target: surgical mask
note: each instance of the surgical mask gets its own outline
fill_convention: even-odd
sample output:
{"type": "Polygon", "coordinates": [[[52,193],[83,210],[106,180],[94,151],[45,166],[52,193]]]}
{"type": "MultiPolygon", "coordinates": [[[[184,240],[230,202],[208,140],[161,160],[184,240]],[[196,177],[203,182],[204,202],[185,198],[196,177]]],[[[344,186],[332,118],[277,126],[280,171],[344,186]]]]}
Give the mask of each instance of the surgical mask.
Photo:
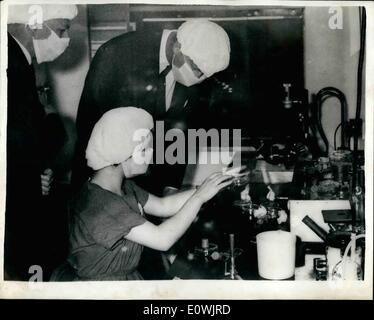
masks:
{"type": "Polygon", "coordinates": [[[58,37],[56,33],[48,26],[46,25],[48,29],[50,29],[51,33],[48,38],[44,39],[33,39],[33,43],[36,59],[39,64],[45,62],[53,61],[58,57],[65,51],[69,44],[70,38],[66,37],[62,38],[58,37]]]}
{"type": "Polygon", "coordinates": [[[174,77],[175,80],[185,86],[189,87],[193,85],[197,84],[203,81],[207,77],[204,75],[200,76],[202,77],[197,77],[187,62],[183,62],[185,63],[180,67],[176,67],[173,63],[172,65],[172,69],[174,77]]]}

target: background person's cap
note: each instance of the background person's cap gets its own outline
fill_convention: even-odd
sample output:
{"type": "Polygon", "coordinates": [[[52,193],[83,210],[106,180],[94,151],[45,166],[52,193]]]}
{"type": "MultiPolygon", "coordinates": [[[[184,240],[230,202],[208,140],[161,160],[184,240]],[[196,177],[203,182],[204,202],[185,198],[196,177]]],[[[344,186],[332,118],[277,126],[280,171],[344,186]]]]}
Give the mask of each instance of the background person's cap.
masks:
{"type": "Polygon", "coordinates": [[[75,18],[78,13],[78,9],[76,5],[60,5],[44,4],[22,5],[18,5],[14,4],[8,6],[8,24],[16,23],[32,25],[39,22],[43,23],[45,21],[55,19],[67,19],[71,20],[75,18]],[[36,15],[41,14],[40,20],[36,15]]]}

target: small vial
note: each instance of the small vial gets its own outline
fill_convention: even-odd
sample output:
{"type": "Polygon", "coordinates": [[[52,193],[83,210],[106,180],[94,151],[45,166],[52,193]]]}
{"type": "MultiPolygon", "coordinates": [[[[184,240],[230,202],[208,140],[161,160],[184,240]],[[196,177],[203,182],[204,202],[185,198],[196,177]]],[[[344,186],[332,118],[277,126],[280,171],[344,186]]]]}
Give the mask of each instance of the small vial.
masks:
{"type": "Polygon", "coordinates": [[[203,238],[201,244],[201,246],[204,251],[204,255],[206,258],[209,254],[209,249],[208,251],[209,245],[209,240],[207,238],[203,238]]]}
{"type": "Polygon", "coordinates": [[[201,245],[203,249],[205,249],[209,247],[209,240],[207,238],[203,238],[202,241],[202,245],[201,245]]]}

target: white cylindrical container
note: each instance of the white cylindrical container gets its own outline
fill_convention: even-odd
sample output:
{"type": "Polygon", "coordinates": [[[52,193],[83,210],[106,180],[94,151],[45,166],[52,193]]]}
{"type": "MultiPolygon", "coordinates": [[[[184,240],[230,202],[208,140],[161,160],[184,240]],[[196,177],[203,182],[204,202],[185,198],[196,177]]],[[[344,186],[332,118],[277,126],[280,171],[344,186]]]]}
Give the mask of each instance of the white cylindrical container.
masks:
{"type": "Polygon", "coordinates": [[[261,233],[256,236],[257,244],[257,251],[259,275],[263,278],[273,280],[281,280],[290,278],[294,276],[295,270],[296,242],[296,236],[292,233],[279,230],[275,231],[269,231],[261,233]]]}
{"type": "Polygon", "coordinates": [[[336,266],[342,259],[341,248],[327,247],[326,256],[327,256],[328,272],[328,279],[331,280],[333,275],[333,271],[336,266]]]}

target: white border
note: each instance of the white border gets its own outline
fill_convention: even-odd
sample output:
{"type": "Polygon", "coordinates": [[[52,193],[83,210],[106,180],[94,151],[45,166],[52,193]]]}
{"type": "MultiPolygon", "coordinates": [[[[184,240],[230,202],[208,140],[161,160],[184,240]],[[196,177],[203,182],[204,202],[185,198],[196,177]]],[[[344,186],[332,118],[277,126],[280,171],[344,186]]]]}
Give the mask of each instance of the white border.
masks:
{"type": "MultiPolygon", "coordinates": [[[[263,5],[300,7],[309,6],[315,7],[342,6],[366,6],[367,16],[366,87],[365,103],[366,109],[365,123],[366,131],[365,137],[366,187],[366,220],[368,225],[366,239],[368,246],[366,256],[365,281],[355,282],[343,281],[345,282],[266,281],[183,280],[169,281],[137,281],[115,282],[85,282],[63,283],[26,283],[0,280],[0,298],[35,299],[169,299],[315,299],[372,299],[373,295],[372,281],[373,259],[372,250],[373,234],[373,122],[372,113],[374,89],[374,56],[373,52],[374,28],[374,4],[370,2],[349,1],[345,2],[333,1],[245,1],[241,0],[209,1],[163,1],[137,0],[127,1],[112,0],[108,1],[68,1],[1,1],[1,47],[0,64],[1,68],[0,97],[0,148],[1,155],[0,170],[0,212],[0,238],[2,244],[4,237],[5,184],[5,166],[6,116],[6,71],[7,61],[6,30],[7,4],[34,3],[68,3],[81,4],[98,3],[167,4],[180,4],[228,5],[232,6],[249,5],[263,5]]],[[[3,255],[3,244],[0,248],[0,279],[3,279],[2,259],[3,255]]]]}

